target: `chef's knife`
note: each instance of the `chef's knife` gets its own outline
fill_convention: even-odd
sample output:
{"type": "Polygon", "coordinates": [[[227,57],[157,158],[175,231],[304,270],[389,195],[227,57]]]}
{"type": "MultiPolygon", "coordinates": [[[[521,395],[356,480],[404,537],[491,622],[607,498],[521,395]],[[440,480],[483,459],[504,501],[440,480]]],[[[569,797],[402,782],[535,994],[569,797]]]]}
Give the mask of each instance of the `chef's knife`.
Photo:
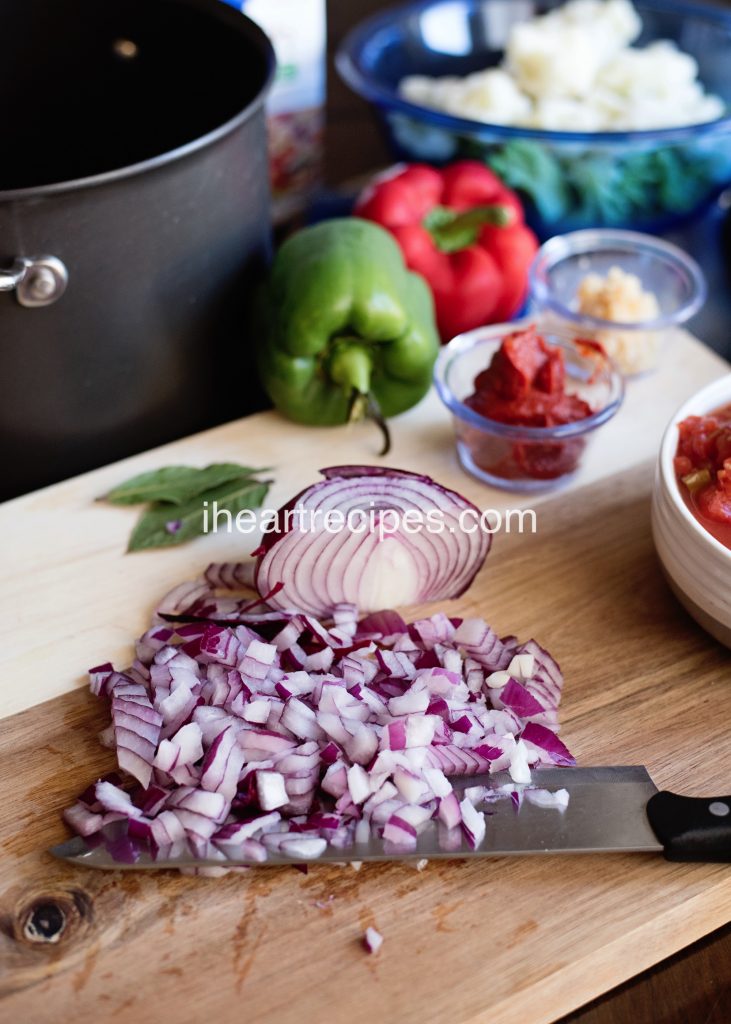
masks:
{"type": "MultiPolygon", "coordinates": [[[[691,798],[658,791],[645,767],[598,767],[590,768],[546,768],[534,771],[532,786],[569,791],[569,805],[562,811],[523,801],[519,811],[509,798],[478,805],[488,813],[485,840],[474,850],[458,830],[452,830],[446,843],[444,832],[432,821],[419,835],[414,849],[390,848],[376,835],[346,848],[329,848],[310,863],[458,858],[536,854],[625,852],[664,853],[668,859],[682,861],[731,862],[731,796],[718,798],[691,798]]],[[[91,846],[79,837],[52,848],[52,854],[76,864],[105,869],[154,869],[192,867],[222,867],[252,864],[244,860],[201,860],[188,853],[169,859],[154,860],[144,851],[133,864],[116,862],[104,843],[91,846]]],[[[506,774],[457,779],[454,789],[482,785],[493,791],[507,784],[519,791],[506,774]]],[[[300,858],[272,851],[262,866],[308,862],[300,858]]]]}

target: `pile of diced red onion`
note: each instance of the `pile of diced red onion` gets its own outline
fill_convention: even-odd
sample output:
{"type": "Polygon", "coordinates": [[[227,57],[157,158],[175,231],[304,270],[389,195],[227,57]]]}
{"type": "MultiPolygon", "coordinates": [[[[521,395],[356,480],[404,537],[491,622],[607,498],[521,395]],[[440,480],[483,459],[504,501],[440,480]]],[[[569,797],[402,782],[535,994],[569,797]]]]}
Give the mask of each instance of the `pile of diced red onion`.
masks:
{"type": "MultiPolygon", "coordinates": [[[[358,620],[355,607],[339,605],[327,625],[306,614],[276,610],[231,596],[250,579],[246,566],[211,566],[202,580],[176,588],[160,606],[153,627],[137,641],[134,663],[121,673],[108,664],[90,671],[92,693],[111,701],[111,722],[101,741],[116,750],[120,773],[93,784],[65,814],[66,821],[80,835],[106,844],[115,859],[134,863],[143,852],[163,861],[184,853],[212,861],[260,864],[273,852],[304,860],[317,859],[329,846],[344,851],[376,834],[394,852],[414,850],[419,833],[435,819],[445,849],[480,844],[485,834],[485,813],[478,808],[497,793],[476,785],[457,795],[450,779],[506,770],[515,785],[530,783],[532,766],[573,764],[573,758],[557,736],[562,677],[555,659],[534,641],[498,636],[480,619],[455,619],[439,613],[407,625],[395,611],[383,611],[358,620]]],[[[561,807],[567,796],[534,790],[534,803],[561,807]]],[[[523,787],[511,785],[504,791],[516,800],[523,787]]]]}

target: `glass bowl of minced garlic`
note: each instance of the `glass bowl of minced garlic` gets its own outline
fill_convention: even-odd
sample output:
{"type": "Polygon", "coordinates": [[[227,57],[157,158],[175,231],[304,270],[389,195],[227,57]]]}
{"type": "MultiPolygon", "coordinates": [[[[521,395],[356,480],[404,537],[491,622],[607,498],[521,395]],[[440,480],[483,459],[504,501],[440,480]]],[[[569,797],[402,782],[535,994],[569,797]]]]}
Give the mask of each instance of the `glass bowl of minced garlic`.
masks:
{"type": "Polygon", "coordinates": [[[696,262],[678,247],[653,236],[630,231],[603,229],[588,229],[552,237],[540,249],[530,270],[530,307],[548,321],[572,332],[574,337],[599,342],[624,376],[635,376],[656,368],[660,360],[664,342],[670,333],[693,316],[705,302],[707,291],[704,275],[696,262]]]}

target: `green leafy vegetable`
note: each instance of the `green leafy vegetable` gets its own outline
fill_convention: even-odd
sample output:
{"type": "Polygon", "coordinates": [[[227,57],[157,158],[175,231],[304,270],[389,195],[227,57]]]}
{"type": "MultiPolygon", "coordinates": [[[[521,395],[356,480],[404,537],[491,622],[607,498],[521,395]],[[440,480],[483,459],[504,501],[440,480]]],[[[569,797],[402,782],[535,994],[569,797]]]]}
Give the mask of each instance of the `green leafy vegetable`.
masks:
{"type": "Polygon", "coordinates": [[[238,513],[260,507],[268,491],[270,482],[240,477],[199,494],[184,504],[157,503],[142,515],[131,535],[128,547],[129,552],[152,548],[175,546],[207,532],[214,532],[217,526],[224,526],[228,519],[226,512],[230,513],[233,523],[238,513]],[[223,513],[215,522],[214,517],[214,501],[216,510],[223,513]]]}
{"type": "Polygon", "coordinates": [[[507,143],[488,157],[488,164],[508,186],[521,192],[530,198],[541,218],[547,221],[555,221],[565,216],[570,211],[571,195],[564,168],[559,160],[543,145],[527,140],[515,140],[507,143]]]}
{"type": "Polygon", "coordinates": [[[584,160],[577,161],[570,179],[575,195],[578,215],[590,222],[599,223],[617,223],[625,219],[633,205],[632,193],[626,186],[632,187],[632,181],[622,181],[620,167],[612,157],[596,155],[584,160]]]}
{"type": "Polygon", "coordinates": [[[131,505],[154,501],[170,502],[181,505],[207,490],[226,484],[231,481],[253,476],[261,470],[230,463],[211,464],[203,469],[184,466],[170,466],[138,475],[115,488],[105,496],[105,500],[118,505],[131,505]]]}
{"type": "Polygon", "coordinates": [[[479,154],[508,186],[520,192],[547,227],[554,227],[558,221],[564,231],[589,224],[653,229],[674,217],[692,214],[712,198],[731,178],[731,141],[714,139],[712,146],[702,140],[697,143],[660,146],[636,145],[619,151],[616,147],[586,146],[578,144],[552,145],[528,139],[511,140],[498,147],[493,146],[479,154]]]}

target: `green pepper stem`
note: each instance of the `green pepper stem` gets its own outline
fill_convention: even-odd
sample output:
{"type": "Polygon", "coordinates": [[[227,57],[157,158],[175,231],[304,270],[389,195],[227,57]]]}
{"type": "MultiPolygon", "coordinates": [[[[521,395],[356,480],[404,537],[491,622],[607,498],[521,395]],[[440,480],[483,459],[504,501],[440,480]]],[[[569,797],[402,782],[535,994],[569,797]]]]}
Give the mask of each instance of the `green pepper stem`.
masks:
{"type": "Polygon", "coordinates": [[[391,437],[389,428],[387,423],[374,396],[370,393],[368,396],[367,413],[368,417],[374,421],[381,431],[383,438],[383,447],[379,454],[382,458],[389,454],[391,447],[391,437]]]}
{"type": "Polygon", "coordinates": [[[348,392],[353,391],[361,395],[366,395],[370,392],[372,365],[372,358],[369,347],[356,340],[346,339],[340,339],[334,348],[329,361],[329,372],[333,381],[341,386],[348,392]]]}
{"type": "Polygon", "coordinates": [[[344,338],[339,340],[333,351],[329,361],[329,370],[332,380],[344,388],[350,395],[348,414],[348,422],[354,422],[366,418],[373,420],[382,432],[384,443],[380,455],[385,456],[390,451],[391,441],[389,429],[376,400],[371,391],[372,358],[369,347],[354,339],[344,338]]]}
{"type": "Polygon", "coordinates": [[[378,455],[383,456],[388,454],[391,448],[391,437],[388,425],[382,414],[375,397],[371,394],[364,395],[353,389],[350,399],[348,414],[348,422],[357,422],[366,418],[372,420],[380,429],[383,439],[383,446],[378,455]]]}

